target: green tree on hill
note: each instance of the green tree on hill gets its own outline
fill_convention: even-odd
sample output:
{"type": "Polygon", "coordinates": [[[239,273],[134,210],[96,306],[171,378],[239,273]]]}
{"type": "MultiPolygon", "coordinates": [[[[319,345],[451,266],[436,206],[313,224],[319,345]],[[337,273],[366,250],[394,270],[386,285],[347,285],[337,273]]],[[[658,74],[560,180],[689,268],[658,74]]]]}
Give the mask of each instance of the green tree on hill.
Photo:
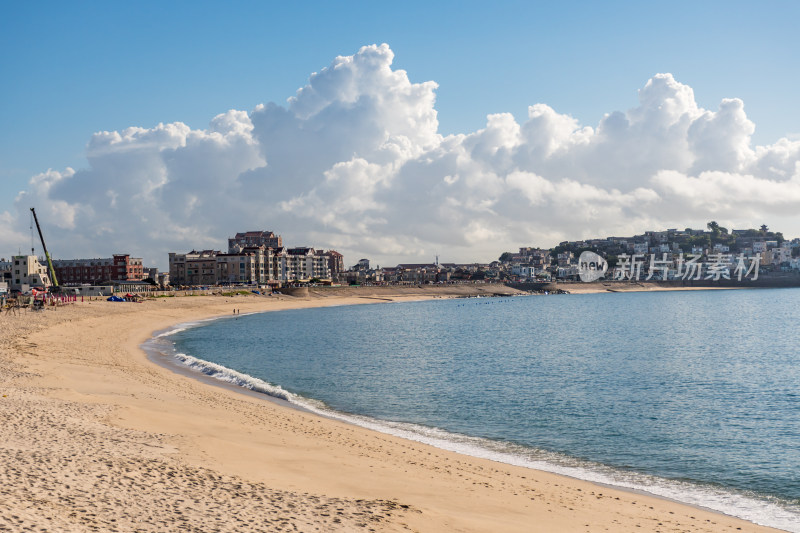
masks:
{"type": "Polygon", "coordinates": [[[707,224],[708,229],[712,232],[711,239],[711,243],[718,243],[733,246],[735,245],[736,237],[735,235],[729,233],[728,229],[719,225],[716,221],[712,221],[707,224]]]}

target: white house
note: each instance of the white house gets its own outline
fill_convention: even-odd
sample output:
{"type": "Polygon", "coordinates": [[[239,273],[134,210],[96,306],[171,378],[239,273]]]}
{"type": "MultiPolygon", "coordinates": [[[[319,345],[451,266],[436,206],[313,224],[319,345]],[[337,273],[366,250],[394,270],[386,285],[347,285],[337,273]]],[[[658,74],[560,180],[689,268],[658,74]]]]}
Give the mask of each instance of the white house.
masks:
{"type": "Polygon", "coordinates": [[[12,274],[10,287],[12,291],[25,291],[32,287],[50,287],[52,284],[47,271],[47,267],[42,265],[36,256],[29,255],[12,256],[12,265],[11,272],[12,274]]]}

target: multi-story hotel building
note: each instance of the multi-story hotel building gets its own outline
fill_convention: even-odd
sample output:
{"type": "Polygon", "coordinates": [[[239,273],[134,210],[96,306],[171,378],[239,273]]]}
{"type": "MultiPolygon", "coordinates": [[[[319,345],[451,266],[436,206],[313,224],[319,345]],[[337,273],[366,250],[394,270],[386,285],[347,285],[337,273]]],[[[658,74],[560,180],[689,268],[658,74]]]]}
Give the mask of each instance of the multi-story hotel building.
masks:
{"type": "Polygon", "coordinates": [[[272,249],[262,245],[251,247],[244,247],[240,251],[217,255],[217,279],[219,283],[265,284],[275,279],[274,270],[274,254],[272,249]]]}
{"type": "Polygon", "coordinates": [[[270,231],[250,231],[248,232],[238,233],[232,238],[228,238],[228,253],[234,253],[246,248],[263,246],[269,248],[277,249],[282,247],[282,237],[270,231]]]}
{"type": "Polygon", "coordinates": [[[333,273],[344,271],[342,255],[332,250],[324,253],[308,247],[285,248],[282,244],[282,238],[271,231],[247,231],[236,235],[228,239],[228,252],[224,253],[214,250],[192,251],[188,253],[169,253],[169,281],[172,286],[191,285],[240,284],[275,284],[279,282],[308,281],[312,279],[331,279],[333,273]]]}
{"type": "Polygon", "coordinates": [[[173,253],[169,253],[169,277],[171,285],[213,285],[217,284],[217,257],[221,252],[213,250],[194,251],[194,250],[186,254],[173,253]]]}
{"type": "Polygon", "coordinates": [[[345,271],[344,264],[343,255],[335,250],[329,250],[321,254],[322,255],[327,258],[330,279],[337,280],[341,274],[345,271]]]}
{"type": "Polygon", "coordinates": [[[272,249],[263,245],[243,247],[235,244],[228,254],[213,250],[193,251],[185,254],[169,253],[169,274],[170,284],[174,286],[188,285],[251,284],[265,285],[274,282],[308,281],[312,279],[331,279],[330,256],[317,251],[313,248],[305,247],[272,249]]]}
{"type": "Polygon", "coordinates": [[[328,264],[328,257],[318,252],[314,248],[302,247],[282,249],[276,253],[276,272],[280,281],[307,281],[313,279],[330,279],[330,270],[328,264]]]}
{"type": "Polygon", "coordinates": [[[70,285],[93,284],[109,281],[142,281],[144,277],[144,270],[142,258],[133,258],[128,254],[116,254],[111,258],[53,260],[53,266],[60,285],[70,285]]]}

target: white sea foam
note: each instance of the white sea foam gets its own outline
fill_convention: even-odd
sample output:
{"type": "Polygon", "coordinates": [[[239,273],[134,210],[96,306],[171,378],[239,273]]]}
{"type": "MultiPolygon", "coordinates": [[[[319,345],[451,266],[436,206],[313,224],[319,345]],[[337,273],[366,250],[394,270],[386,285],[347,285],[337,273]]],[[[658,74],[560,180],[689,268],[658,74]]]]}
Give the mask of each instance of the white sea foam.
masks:
{"type": "Polygon", "coordinates": [[[242,387],[247,389],[291,402],[296,403],[294,395],[278,386],[272,385],[264,381],[217,364],[199,359],[192,356],[181,353],[176,353],[175,358],[181,363],[194,370],[216,379],[242,387]]]}
{"type": "MultiPolygon", "coordinates": [[[[634,472],[620,471],[607,466],[578,460],[561,454],[533,449],[523,446],[453,433],[440,429],[407,423],[379,420],[364,416],[339,412],[328,408],[321,402],[294,394],[279,386],[229,368],[182,353],[175,353],[174,357],[181,364],[215,379],[284,400],[317,414],[381,432],[466,455],[567,476],[600,484],[649,493],[653,495],[715,511],[747,520],[757,524],[781,529],[794,533],[800,533],[800,511],[796,508],[789,508],[781,502],[772,502],[711,486],[666,479],[634,472]]],[[[170,335],[197,326],[200,322],[181,324],[168,332],[158,335],[154,339],[170,335]]]]}
{"type": "Polygon", "coordinates": [[[199,326],[205,324],[209,322],[215,321],[220,319],[220,317],[212,317],[214,318],[205,319],[189,322],[179,324],[154,336],[153,338],[157,339],[171,336],[176,334],[199,326]]]}

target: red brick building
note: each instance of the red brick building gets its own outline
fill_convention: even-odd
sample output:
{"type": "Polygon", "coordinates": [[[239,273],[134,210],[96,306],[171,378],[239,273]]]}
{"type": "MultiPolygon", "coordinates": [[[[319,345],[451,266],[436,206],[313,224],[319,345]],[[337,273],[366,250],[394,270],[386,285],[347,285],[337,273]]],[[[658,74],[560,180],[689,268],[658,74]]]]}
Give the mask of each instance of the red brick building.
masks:
{"type": "Polygon", "coordinates": [[[53,260],[53,263],[57,278],[60,285],[70,285],[93,284],[109,281],[141,281],[145,278],[142,258],[133,258],[126,254],[115,254],[112,258],[92,259],[53,260]]]}

